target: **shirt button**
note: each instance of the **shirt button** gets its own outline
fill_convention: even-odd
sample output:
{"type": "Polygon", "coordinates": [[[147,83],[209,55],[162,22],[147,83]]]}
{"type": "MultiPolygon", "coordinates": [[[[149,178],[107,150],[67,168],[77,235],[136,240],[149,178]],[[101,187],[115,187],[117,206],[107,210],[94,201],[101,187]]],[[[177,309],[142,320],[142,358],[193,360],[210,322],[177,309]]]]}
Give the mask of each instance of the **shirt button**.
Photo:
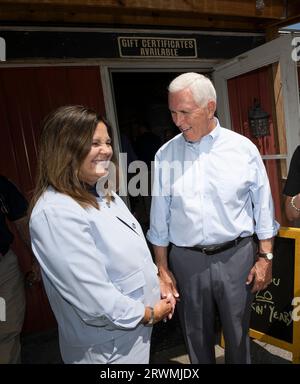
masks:
{"type": "Polygon", "coordinates": [[[135,230],[136,228],[136,227],[135,223],[132,223],[132,226],[135,230]]]}

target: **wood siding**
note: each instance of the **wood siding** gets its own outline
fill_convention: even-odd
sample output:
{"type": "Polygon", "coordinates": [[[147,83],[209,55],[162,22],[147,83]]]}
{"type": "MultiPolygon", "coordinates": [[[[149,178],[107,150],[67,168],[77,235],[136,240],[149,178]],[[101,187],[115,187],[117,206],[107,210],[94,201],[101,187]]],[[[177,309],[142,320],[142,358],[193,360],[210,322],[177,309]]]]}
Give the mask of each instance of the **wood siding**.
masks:
{"type": "MultiPolygon", "coordinates": [[[[100,75],[100,70],[98,66],[80,67],[65,67],[50,67],[0,68],[0,124],[1,130],[0,153],[0,173],[5,175],[16,184],[29,200],[34,186],[37,156],[38,138],[44,117],[51,111],[60,106],[70,104],[81,104],[96,110],[104,115],[105,110],[100,75]]],[[[23,331],[28,332],[39,331],[54,326],[55,322],[41,283],[26,289],[27,305],[26,316],[23,331]]],[[[24,273],[29,270],[31,261],[30,255],[24,248],[19,238],[15,235],[14,249],[19,258],[21,268],[24,273]]]]}

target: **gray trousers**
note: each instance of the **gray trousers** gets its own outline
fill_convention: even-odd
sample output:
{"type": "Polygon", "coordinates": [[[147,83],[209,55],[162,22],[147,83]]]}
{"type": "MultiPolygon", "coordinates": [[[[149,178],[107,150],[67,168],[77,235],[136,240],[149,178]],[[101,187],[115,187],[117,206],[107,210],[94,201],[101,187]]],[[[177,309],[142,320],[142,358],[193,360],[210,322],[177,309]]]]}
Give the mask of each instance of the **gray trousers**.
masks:
{"type": "Polygon", "coordinates": [[[255,263],[256,245],[251,238],[245,238],[237,246],[214,255],[206,255],[200,252],[173,245],[169,257],[170,268],[174,274],[177,281],[180,297],[180,301],[177,307],[191,363],[196,364],[208,364],[215,363],[215,352],[214,347],[216,339],[215,324],[217,312],[220,318],[225,342],[225,362],[236,364],[250,364],[250,350],[248,333],[253,295],[251,291],[251,287],[245,284],[250,270],[255,263]]]}
{"type": "Polygon", "coordinates": [[[20,335],[23,324],[25,312],[25,298],[24,281],[23,276],[19,268],[17,257],[11,249],[4,257],[0,256],[0,296],[5,302],[5,321],[0,321],[0,364],[6,364],[21,363],[21,358],[20,335]]]}

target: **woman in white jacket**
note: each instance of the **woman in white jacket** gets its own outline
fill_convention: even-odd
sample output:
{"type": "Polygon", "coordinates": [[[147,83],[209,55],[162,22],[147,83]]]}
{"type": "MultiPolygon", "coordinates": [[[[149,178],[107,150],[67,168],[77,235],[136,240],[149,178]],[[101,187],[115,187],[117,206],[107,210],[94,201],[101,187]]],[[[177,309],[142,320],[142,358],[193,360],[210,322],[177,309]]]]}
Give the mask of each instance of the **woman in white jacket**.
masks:
{"type": "Polygon", "coordinates": [[[118,195],[107,188],[96,188],[97,181],[108,176],[113,153],[109,126],[106,120],[92,111],[80,106],[68,106],[60,108],[49,115],[46,119],[41,137],[39,154],[37,183],[31,206],[30,228],[33,251],[41,267],[43,280],[50,303],[58,323],[60,348],[64,363],[148,363],[152,325],[168,316],[171,311],[171,304],[167,299],[161,300],[157,272],[140,226],[118,195]]]}

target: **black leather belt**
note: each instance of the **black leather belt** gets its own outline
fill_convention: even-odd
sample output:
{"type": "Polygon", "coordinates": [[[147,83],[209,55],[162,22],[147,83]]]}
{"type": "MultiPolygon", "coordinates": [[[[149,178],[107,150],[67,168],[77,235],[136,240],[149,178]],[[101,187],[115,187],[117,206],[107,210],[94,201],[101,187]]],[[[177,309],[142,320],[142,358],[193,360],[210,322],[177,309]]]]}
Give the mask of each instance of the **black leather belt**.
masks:
{"type": "Polygon", "coordinates": [[[203,253],[207,255],[213,255],[229,249],[238,245],[245,237],[239,237],[234,240],[226,242],[221,244],[213,245],[208,245],[200,246],[202,245],[197,245],[193,247],[183,247],[183,248],[203,253]]]}

